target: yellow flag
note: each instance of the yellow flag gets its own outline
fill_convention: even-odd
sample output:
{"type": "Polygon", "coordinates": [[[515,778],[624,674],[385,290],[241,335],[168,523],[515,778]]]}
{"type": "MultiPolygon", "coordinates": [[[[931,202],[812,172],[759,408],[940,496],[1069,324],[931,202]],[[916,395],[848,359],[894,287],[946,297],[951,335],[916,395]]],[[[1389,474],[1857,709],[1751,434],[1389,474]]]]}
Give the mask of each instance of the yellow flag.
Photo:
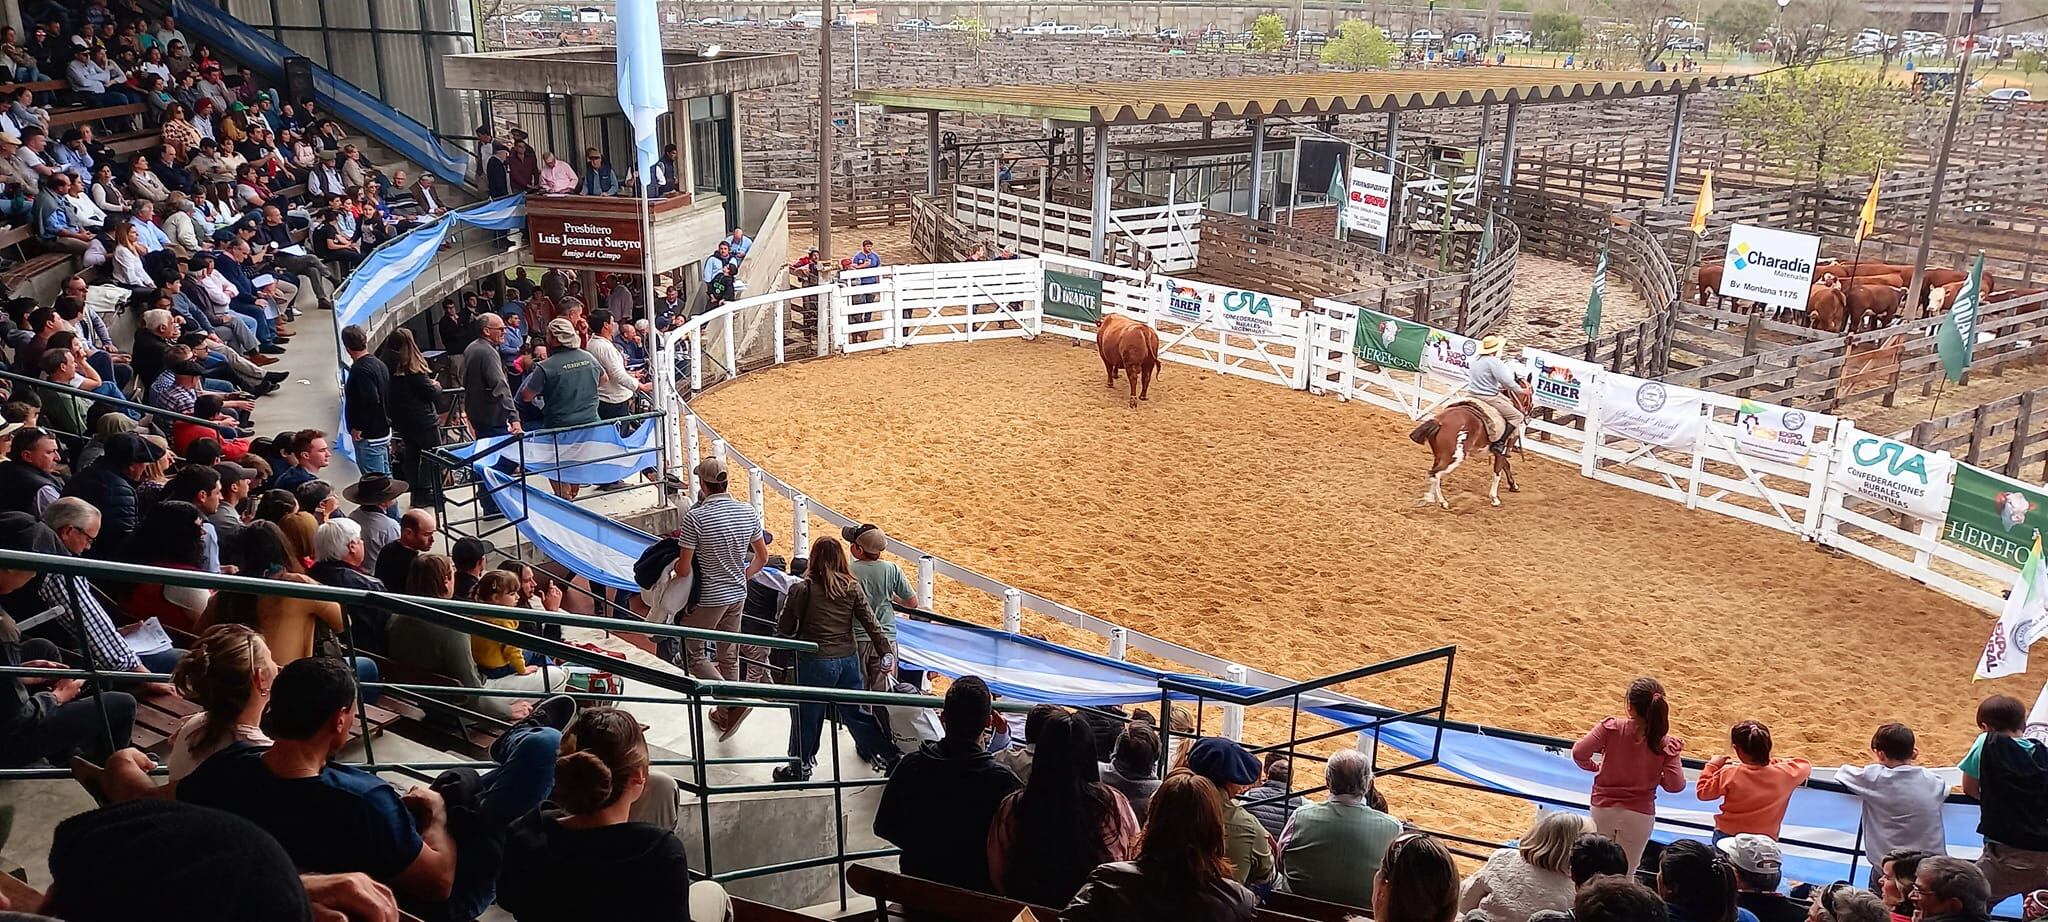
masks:
{"type": "Polygon", "coordinates": [[[1697,236],[1703,235],[1706,229],[1706,222],[1713,209],[1712,170],[1708,169],[1704,175],[1690,225],[1691,231],[1697,236]]]}
{"type": "Polygon", "coordinates": [[[1859,243],[1874,230],[1874,226],[1879,196],[1880,184],[1880,178],[1874,174],[1872,183],[1865,202],[1861,211],[1855,237],[1856,242],[1859,243]]]}

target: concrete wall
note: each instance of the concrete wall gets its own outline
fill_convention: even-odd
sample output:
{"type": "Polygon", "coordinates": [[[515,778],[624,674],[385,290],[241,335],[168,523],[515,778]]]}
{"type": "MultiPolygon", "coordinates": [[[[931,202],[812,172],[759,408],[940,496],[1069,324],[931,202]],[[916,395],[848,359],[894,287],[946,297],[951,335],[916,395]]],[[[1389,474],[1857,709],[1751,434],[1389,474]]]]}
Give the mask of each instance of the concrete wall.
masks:
{"type": "MultiPolygon", "coordinates": [[[[714,797],[709,806],[714,847],[711,857],[714,870],[719,872],[833,855],[838,817],[831,791],[812,792],[714,797]]],[[[838,868],[830,865],[727,883],[727,891],[736,896],[790,908],[807,907],[838,900],[838,868]]],[[[889,846],[872,835],[873,818],[881,788],[848,789],[843,804],[849,852],[889,846]]],[[[702,803],[686,797],[677,831],[683,841],[694,869],[704,870],[705,855],[702,842],[702,803]]],[[[897,862],[893,857],[865,861],[894,871],[897,862]]]]}

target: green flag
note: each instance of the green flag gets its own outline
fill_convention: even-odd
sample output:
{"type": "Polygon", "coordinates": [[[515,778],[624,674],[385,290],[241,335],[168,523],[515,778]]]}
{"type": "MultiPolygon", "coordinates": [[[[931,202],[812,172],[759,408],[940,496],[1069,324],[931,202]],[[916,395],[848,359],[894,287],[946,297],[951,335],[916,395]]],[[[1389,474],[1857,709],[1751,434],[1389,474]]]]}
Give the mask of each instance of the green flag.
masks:
{"type": "Polygon", "coordinates": [[[1984,257],[1980,250],[1970,275],[1948,309],[1938,329],[1937,347],[1945,374],[1950,380],[1959,382],[1970,364],[1977,336],[1978,314],[1981,298],[1981,286],[1984,257]]]}
{"type": "Polygon", "coordinates": [[[1354,353],[1359,359],[1385,368],[1419,372],[1429,327],[1360,308],[1354,338],[1354,353]]]}
{"type": "Polygon", "coordinates": [[[1608,273],[1609,256],[1607,236],[1603,235],[1603,240],[1596,264],[1593,282],[1582,325],[1588,340],[1598,339],[1601,322],[1601,314],[1608,273]]]}

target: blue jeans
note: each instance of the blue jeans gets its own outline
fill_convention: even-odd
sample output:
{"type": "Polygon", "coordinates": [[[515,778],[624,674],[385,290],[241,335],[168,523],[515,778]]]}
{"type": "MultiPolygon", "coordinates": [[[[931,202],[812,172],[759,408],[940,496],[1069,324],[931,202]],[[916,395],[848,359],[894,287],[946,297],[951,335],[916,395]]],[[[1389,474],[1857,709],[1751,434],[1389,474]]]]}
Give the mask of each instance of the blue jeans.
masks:
{"type": "Polygon", "coordinates": [[[362,473],[380,473],[388,476],[392,473],[390,465],[390,435],[378,438],[360,440],[355,443],[356,465],[362,473]]]}
{"type": "MultiPolygon", "coordinates": [[[[821,744],[822,724],[828,707],[836,711],[836,718],[854,737],[857,753],[863,762],[896,752],[893,742],[871,715],[864,708],[806,702],[798,706],[797,720],[792,729],[792,753],[806,765],[814,764],[821,744]]],[[[796,684],[803,686],[860,690],[865,688],[858,657],[851,655],[830,658],[799,654],[796,666],[796,684]]]]}
{"type": "Polygon", "coordinates": [[[538,806],[551,793],[561,733],[553,728],[527,726],[508,731],[492,745],[491,756],[500,766],[482,776],[482,789],[475,805],[473,819],[456,820],[452,813],[449,830],[457,845],[457,864],[453,887],[447,904],[449,918],[474,919],[494,901],[503,837],[511,824],[538,806]]]}
{"type": "Polygon", "coordinates": [[[253,302],[238,298],[230,303],[230,309],[254,322],[254,331],[260,346],[274,345],[276,341],[275,323],[264,315],[263,308],[253,302]]]}
{"type": "Polygon", "coordinates": [[[363,683],[379,682],[381,678],[381,672],[375,661],[365,657],[358,656],[351,659],[359,687],[359,696],[364,704],[374,706],[381,698],[382,688],[363,687],[363,683]]]}
{"type": "Polygon", "coordinates": [[[163,674],[170,674],[182,659],[184,651],[173,649],[155,653],[139,655],[138,658],[146,670],[152,673],[163,674]]]}

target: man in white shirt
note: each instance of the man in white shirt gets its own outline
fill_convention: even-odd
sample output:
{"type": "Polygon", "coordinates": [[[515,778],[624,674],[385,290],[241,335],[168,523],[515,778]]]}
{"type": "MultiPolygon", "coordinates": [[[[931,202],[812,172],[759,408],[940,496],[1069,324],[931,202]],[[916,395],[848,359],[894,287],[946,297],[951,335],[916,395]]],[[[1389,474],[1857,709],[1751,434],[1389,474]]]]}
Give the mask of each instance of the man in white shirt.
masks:
{"type": "MultiPolygon", "coordinates": [[[[599,367],[600,375],[597,391],[600,418],[609,419],[624,417],[633,414],[635,393],[652,391],[653,383],[640,381],[627,367],[623,356],[613,339],[619,331],[613,313],[604,307],[591,311],[588,318],[591,332],[587,349],[599,367]]],[[[604,488],[623,487],[623,482],[614,482],[604,488]]]]}

